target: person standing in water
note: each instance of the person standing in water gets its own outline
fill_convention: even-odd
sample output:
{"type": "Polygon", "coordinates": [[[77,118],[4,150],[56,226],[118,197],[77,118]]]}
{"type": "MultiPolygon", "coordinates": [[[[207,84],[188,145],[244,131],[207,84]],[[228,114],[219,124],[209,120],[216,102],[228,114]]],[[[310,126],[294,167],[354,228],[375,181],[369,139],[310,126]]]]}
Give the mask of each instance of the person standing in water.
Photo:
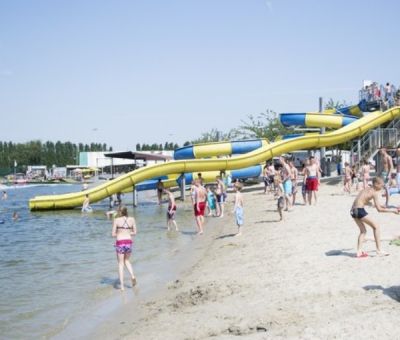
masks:
{"type": "Polygon", "coordinates": [[[83,203],[81,211],[84,212],[91,212],[92,210],[91,206],[90,205],[90,201],[89,196],[87,193],[85,196],[85,199],[83,203]]]}
{"type": "Polygon", "coordinates": [[[159,178],[156,186],[157,192],[158,204],[161,205],[162,199],[162,194],[164,190],[164,185],[161,179],[160,180],[159,178]]]}
{"type": "Polygon", "coordinates": [[[172,224],[174,226],[176,231],[179,231],[175,218],[176,217],[176,213],[177,207],[175,202],[175,198],[172,192],[168,190],[164,190],[164,193],[167,194],[168,198],[167,218],[167,230],[170,231],[170,228],[172,224]]]}
{"type": "Polygon", "coordinates": [[[207,193],[205,189],[200,183],[201,182],[197,179],[195,180],[194,199],[194,213],[197,226],[197,234],[201,235],[203,232],[205,208],[206,207],[207,193]]]}
{"type": "Polygon", "coordinates": [[[2,196],[2,200],[7,200],[8,199],[8,195],[6,191],[3,191],[2,196]]]}
{"type": "Polygon", "coordinates": [[[132,266],[130,262],[130,257],[132,252],[133,242],[132,237],[134,237],[137,233],[136,223],[134,218],[128,216],[128,212],[126,207],[122,207],[120,211],[121,217],[114,218],[112,229],[112,237],[116,238],[115,246],[118,264],[118,271],[121,291],[125,290],[124,289],[124,267],[126,267],[131,277],[132,287],[136,285],[137,281],[133,272],[132,266]]]}

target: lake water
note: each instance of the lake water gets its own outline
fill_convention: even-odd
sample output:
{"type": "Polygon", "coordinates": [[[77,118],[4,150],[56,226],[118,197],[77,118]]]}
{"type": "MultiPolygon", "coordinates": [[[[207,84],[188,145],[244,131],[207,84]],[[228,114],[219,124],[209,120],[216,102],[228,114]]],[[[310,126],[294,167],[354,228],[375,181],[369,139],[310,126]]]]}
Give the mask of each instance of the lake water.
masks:
{"type": "MultiPolygon", "coordinates": [[[[111,221],[106,219],[105,212],[108,208],[108,200],[93,205],[94,213],[84,215],[79,210],[38,212],[30,212],[28,208],[28,200],[37,195],[57,194],[81,190],[80,186],[68,185],[49,185],[8,188],[8,200],[0,201],[0,219],[5,221],[0,227],[0,333],[2,338],[24,339],[29,338],[48,338],[58,334],[74,324],[79,324],[79,320],[92,311],[121,294],[134,294],[132,293],[121,293],[116,289],[117,277],[117,267],[111,232],[111,221]],[[16,210],[21,218],[13,223],[12,215],[16,210]]],[[[141,192],[139,198],[139,207],[129,209],[129,213],[135,216],[138,228],[138,234],[135,239],[133,267],[139,283],[140,294],[144,294],[174,277],[177,261],[184,251],[189,249],[194,236],[194,225],[192,213],[189,207],[178,209],[177,221],[183,233],[167,233],[165,227],[165,218],[166,206],[158,206],[152,192],[141,192]]],[[[131,195],[126,195],[123,201],[131,202],[131,195]]],[[[127,273],[125,285],[129,285],[127,273]]]]}

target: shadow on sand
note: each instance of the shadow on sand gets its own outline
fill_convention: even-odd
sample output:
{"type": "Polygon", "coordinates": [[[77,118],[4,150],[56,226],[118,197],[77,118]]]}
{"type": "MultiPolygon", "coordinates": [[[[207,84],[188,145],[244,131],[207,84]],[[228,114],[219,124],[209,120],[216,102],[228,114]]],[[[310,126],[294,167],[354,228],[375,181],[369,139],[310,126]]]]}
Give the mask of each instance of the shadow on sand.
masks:
{"type": "Polygon", "coordinates": [[[398,302],[400,302],[400,286],[393,286],[386,288],[385,288],[380,285],[368,285],[363,287],[363,289],[367,291],[374,290],[381,290],[383,294],[389,297],[398,302]]]}
{"type": "Polygon", "coordinates": [[[352,249],[343,249],[339,250],[332,250],[325,252],[325,255],[328,256],[343,256],[352,257],[356,257],[356,255],[357,254],[348,252],[348,251],[352,249]]]}
{"type": "Polygon", "coordinates": [[[278,219],[274,219],[272,220],[263,220],[254,222],[255,224],[259,224],[272,223],[280,222],[282,221],[278,219]]]}
{"type": "Polygon", "coordinates": [[[236,235],[234,232],[233,234],[229,234],[223,235],[220,236],[215,238],[216,240],[221,239],[229,238],[230,237],[235,237],[236,235]]]}

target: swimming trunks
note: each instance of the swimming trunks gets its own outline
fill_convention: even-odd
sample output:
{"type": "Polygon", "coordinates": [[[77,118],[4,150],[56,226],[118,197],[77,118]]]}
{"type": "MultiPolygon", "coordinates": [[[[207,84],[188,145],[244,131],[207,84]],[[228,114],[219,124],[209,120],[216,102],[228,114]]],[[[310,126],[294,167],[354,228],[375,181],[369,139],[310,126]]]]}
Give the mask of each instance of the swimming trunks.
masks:
{"type": "Polygon", "coordinates": [[[285,204],[284,201],[284,197],[282,196],[280,196],[277,201],[277,206],[278,210],[279,210],[283,209],[285,204]]]}
{"type": "Polygon", "coordinates": [[[119,254],[127,254],[132,252],[132,247],[133,243],[132,240],[128,239],[123,239],[125,240],[117,240],[115,246],[116,252],[119,254]]]}
{"type": "Polygon", "coordinates": [[[287,195],[291,195],[292,193],[292,183],[290,179],[289,179],[284,182],[283,181],[283,185],[284,193],[287,195]]]}
{"type": "Polygon", "coordinates": [[[353,208],[350,212],[351,216],[354,218],[360,219],[368,215],[368,214],[364,208],[353,208]]]}
{"type": "Polygon", "coordinates": [[[196,217],[199,216],[204,216],[205,210],[205,206],[206,206],[205,202],[199,202],[198,207],[199,205],[199,210],[197,210],[197,204],[194,204],[194,212],[196,217]]]}
{"type": "Polygon", "coordinates": [[[172,207],[168,206],[167,214],[167,218],[172,220],[176,220],[175,219],[176,210],[177,208],[175,204],[172,209],[170,208],[172,207]]]}
{"type": "Polygon", "coordinates": [[[389,178],[388,177],[388,172],[384,171],[382,171],[381,174],[381,176],[385,183],[387,183],[389,178]]]}
{"type": "Polygon", "coordinates": [[[304,182],[302,185],[302,193],[303,195],[306,194],[306,185],[304,182]]]}
{"type": "Polygon", "coordinates": [[[238,226],[242,226],[243,224],[243,207],[237,207],[235,210],[236,223],[238,226]]]}
{"type": "Polygon", "coordinates": [[[224,192],[223,194],[219,194],[215,195],[217,196],[217,199],[218,203],[222,204],[223,202],[224,204],[226,195],[224,192]]]}
{"type": "Polygon", "coordinates": [[[306,182],[306,190],[309,191],[317,191],[318,189],[318,178],[316,177],[307,177],[306,182]]]}

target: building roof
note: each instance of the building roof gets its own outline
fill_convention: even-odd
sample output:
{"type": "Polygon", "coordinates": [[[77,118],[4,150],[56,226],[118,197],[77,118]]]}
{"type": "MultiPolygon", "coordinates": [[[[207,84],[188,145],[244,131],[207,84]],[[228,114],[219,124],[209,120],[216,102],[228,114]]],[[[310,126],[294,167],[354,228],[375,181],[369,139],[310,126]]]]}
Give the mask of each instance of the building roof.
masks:
{"type": "Polygon", "coordinates": [[[158,154],[146,153],[138,152],[126,151],[124,152],[117,152],[107,153],[103,154],[107,157],[114,158],[128,159],[137,160],[150,161],[148,160],[155,161],[165,161],[170,160],[173,158],[170,156],[158,154]]]}

